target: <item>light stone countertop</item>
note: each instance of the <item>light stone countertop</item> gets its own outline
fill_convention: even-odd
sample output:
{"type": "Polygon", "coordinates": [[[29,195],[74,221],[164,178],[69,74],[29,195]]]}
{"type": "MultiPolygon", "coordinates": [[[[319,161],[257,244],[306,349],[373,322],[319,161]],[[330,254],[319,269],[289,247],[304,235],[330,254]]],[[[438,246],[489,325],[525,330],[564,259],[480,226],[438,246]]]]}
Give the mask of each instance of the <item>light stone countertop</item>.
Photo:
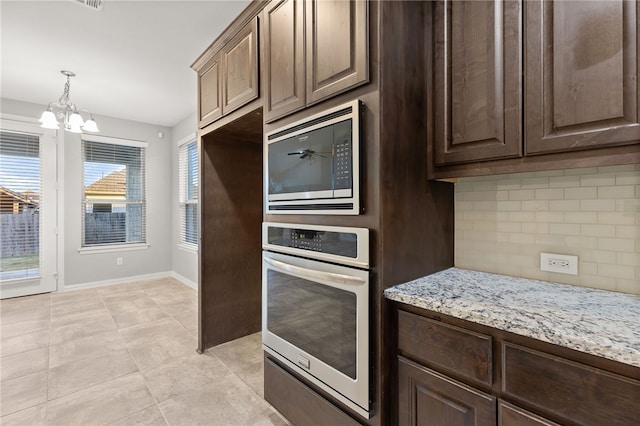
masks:
{"type": "Polygon", "coordinates": [[[384,295],[388,299],[466,320],[627,364],[640,367],[640,296],[549,282],[453,268],[386,289],[384,295]]]}

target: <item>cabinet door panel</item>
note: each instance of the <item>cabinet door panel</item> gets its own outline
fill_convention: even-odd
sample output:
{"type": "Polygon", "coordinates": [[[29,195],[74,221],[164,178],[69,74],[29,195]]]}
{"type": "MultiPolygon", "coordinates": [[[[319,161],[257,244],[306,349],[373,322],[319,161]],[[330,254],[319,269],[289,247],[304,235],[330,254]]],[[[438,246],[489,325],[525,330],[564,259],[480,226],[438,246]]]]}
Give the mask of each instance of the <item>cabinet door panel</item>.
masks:
{"type": "Polygon", "coordinates": [[[529,412],[506,402],[498,399],[498,426],[559,426],[558,424],[529,412]]]}
{"type": "Polygon", "coordinates": [[[521,46],[521,3],[517,1],[443,1],[435,4],[435,156],[436,164],[443,164],[519,156],[521,152],[521,46]]]}
{"type": "Polygon", "coordinates": [[[220,66],[219,57],[215,56],[207,68],[198,76],[198,86],[200,103],[199,104],[199,115],[200,127],[203,127],[222,115],[220,89],[220,66]]]}
{"type": "Polygon", "coordinates": [[[258,71],[257,18],[253,18],[255,19],[243,29],[224,47],[223,54],[223,113],[227,114],[259,96],[258,87],[258,71]]]}
{"type": "Polygon", "coordinates": [[[638,83],[638,4],[634,1],[525,1],[527,28],[526,41],[525,88],[527,93],[525,109],[526,154],[532,154],[592,148],[638,142],[640,138],[640,125],[638,83]]]}
{"type": "Polygon", "coordinates": [[[398,368],[399,394],[398,420],[400,426],[496,426],[496,402],[495,398],[449,378],[434,371],[421,366],[399,356],[398,368]]]}
{"type": "Polygon", "coordinates": [[[264,66],[265,94],[265,118],[267,122],[304,107],[305,99],[304,36],[304,0],[283,0],[271,5],[265,10],[264,30],[265,62],[264,66]]]}
{"type": "Polygon", "coordinates": [[[306,5],[306,47],[307,69],[307,104],[311,104],[368,81],[368,19],[367,12],[368,2],[361,0],[352,1],[332,0],[309,0],[306,5]]]}

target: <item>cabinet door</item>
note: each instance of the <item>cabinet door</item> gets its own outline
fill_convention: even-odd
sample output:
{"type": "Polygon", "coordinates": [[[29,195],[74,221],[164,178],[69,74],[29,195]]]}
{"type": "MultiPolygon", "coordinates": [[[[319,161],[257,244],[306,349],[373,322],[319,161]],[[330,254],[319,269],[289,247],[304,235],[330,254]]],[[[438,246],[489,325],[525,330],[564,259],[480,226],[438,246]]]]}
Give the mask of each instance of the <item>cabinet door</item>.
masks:
{"type": "Polygon", "coordinates": [[[258,73],[257,16],[239,32],[224,48],[222,53],[223,73],[222,77],[223,89],[223,101],[222,110],[225,115],[259,96],[258,79],[258,73]]]}
{"type": "Polygon", "coordinates": [[[219,55],[216,55],[198,76],[199,110],[199,124],[201,128],[213,121],[222,115],[220,85],[220,64],[219,55]]]}
{"type": "Polygon", "coordinates": [[[638,82],[639,59],[638,54],[638,3],[632,0],[584,1],[536,1],[526,1],[526,22],[525,89],[526,93],[525,118],[526,154],[556,152],[634,143],[640,141],[640,126],[638,82]]]}
{"type": "Polygon", "coordinates": [[[439,165],[520,156],[522,149],[521,124],[522,102],[521,77],[521,1],[440,1],[434,4],[434,56],[434,91],[435,95],[434,118],[434,141],[435,163],[439,165]]]}
{"type": "Polygon", "coordinates": [[[495,398],[449,378],[432,370],[428,369],[403,358],[399,356],[398,373],[399,387],[398,422],[400,426],[495,426],[496,422],[496,402],[495,398]]]}
{"type": "Polygon", "coordinates": [[[368,4],[366,0],[345,1],[341,0],[307,0],[305,9],[306,21],[306,61],[307,65],[306,98],[308,105],[342,92],[368,81],[368,17],[367,10],[368,4]]]}
{"type": "Polygon", "coordinates": [[[265,112],[265,121],[268,122],[304,107],[305,101],[304,29],[304,0],[275,0],[265,10],[265,18],[262,26],[264,47],[265,51],[263,68],[264,76],[265,112]]]}
{"type": "Polygon", "coordinates": [[[518,407],[501,400],[498,400],[498,426],[559,426],[558,424],[543,418],[518,407]]]}

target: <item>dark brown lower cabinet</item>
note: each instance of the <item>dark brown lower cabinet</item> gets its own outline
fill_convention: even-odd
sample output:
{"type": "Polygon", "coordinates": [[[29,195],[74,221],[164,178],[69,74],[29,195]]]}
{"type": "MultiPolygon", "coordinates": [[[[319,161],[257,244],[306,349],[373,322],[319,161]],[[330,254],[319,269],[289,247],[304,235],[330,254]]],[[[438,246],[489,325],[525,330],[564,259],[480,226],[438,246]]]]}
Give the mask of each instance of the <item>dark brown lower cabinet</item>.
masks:
{"type": "Polygon", "coordinates": [[[434,426],[496,426],[496,401],[494,397],[406,359],[399,357],[398,363],[399,405],[399,425],[434,426]]]}
{"type": "Polygon", "coordinates": [[[397,360],[398,391],[397,401],[398,425],[417,426],[470,426],[481,425],[504,426],[632,426],[640,425],[640,368],[565,348],[548,343],[403,304],[397,304],[399,308],[397,318],[398,333],[397,360]]]}

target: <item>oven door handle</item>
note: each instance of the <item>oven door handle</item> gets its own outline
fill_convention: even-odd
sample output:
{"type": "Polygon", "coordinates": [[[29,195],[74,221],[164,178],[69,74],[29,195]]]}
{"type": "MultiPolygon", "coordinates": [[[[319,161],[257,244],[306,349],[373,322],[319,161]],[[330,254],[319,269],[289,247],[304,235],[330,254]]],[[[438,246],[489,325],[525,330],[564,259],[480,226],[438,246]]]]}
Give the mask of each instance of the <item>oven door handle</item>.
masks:
{"type": "Polygon", "coordinates": [[[290,272],[299,276],[315,280],[321,280],[339,284],[355,286],[366,284],[366,281],[362,278],[346,275],[327,272],[308,269],[265,257],[264,261],[270,265],[285,271],[290,272]]]}

